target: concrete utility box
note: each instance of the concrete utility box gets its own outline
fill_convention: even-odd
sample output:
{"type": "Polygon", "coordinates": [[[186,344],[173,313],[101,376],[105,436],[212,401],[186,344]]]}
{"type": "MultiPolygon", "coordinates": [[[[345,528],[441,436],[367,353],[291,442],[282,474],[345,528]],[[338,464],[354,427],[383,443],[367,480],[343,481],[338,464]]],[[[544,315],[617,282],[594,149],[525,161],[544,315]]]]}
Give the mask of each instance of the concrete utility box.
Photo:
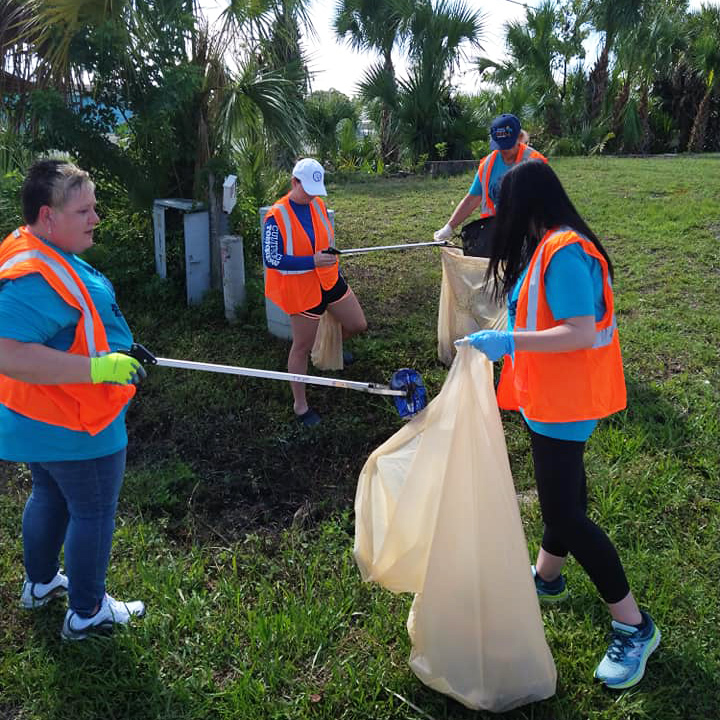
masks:
{"type": "MultiPolygon", "coordinates": [[[[292,334],[289,316],[279,307],[273,302],[269,298],[265,297],[267,323],[268,331],[272,334],[280,338],[287,339],[292,339],[292,334]]],[[[261,244],[264,240],[264,236],[265,216],[271,206],[264,206],[259,209],[260,222],[261,244]]],[[[328,208],[328,215],[334,231],[334,210],[328,208]]]]}
{"type": "Polygon", "coordinates": [[[162,279],[167,276],[166,259],[165,213],[168,208],[183,212],[187,304],[198,304],[211,286],[209,227],[209,212],[205,206],[192,200],[171,198],[173,199],[155,199],[153,206],[153,215],[156,271],[162,279]]]}
{"type": "Polygon", "coordinates": [[[246,297],[243,238],[241,236],[225,235],[220,238],[225,317],[230,322],[235,322],[237,318],[237,308],[245,304],[246,297]]]}

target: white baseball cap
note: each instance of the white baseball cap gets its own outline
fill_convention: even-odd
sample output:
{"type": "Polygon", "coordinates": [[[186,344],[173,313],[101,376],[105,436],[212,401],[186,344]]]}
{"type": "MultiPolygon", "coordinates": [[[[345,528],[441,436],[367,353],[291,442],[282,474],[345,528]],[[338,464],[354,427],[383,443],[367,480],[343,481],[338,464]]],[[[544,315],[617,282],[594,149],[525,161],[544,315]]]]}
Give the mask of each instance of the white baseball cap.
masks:
{"type": "Polygon", "coordinates": [[[326,196],[327,192],[324,185],[324,170],[321,164],[313,158],[303,158],[297,162],[292,171],[292,176],[299,180],[304,190],[307,194],[315,196],[320,195],[326,196]]]}

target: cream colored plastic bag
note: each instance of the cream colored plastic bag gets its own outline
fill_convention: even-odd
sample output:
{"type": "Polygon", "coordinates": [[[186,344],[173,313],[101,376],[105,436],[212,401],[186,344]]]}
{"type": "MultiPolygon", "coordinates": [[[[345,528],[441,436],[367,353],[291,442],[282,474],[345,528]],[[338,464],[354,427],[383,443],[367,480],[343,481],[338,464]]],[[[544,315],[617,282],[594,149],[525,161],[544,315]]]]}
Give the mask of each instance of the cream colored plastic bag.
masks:
{"type": "Polygon", "coordinates": [[[321,317],[314,344],[311,353],[311,360],[314,366],[321,370],[342,370],[344,366],[343,359],[342,324],[327,310],[321,317]]]}
{"type": "Polygon", "coordinates": [[[410,667],[425,684],[458,700],[469,708],[500,712],[554,695],[557,673],[545,637],[492,381],[492,367],[482,354],[467,346],[460,348],[440,394],[422,412],[370,455],[361,473],[355,501],[355,557],[364,580],[378,582],[392,591],[417,593],[407,622],[412,644],[410,667]]]}
{"type": "Polygon", "coordinates": [[[485,281],[485,274],[489,263],[488,258],[465,256],[460,249],[444,248],[442,252],[442,267],[443,271],[438,314],[438,358],[446,365],[450,365],[455,355],[454,340],[482,329],[505,330],[507,320],[505,306],[498,306],[492,298],[493,284],[485,281]]]}

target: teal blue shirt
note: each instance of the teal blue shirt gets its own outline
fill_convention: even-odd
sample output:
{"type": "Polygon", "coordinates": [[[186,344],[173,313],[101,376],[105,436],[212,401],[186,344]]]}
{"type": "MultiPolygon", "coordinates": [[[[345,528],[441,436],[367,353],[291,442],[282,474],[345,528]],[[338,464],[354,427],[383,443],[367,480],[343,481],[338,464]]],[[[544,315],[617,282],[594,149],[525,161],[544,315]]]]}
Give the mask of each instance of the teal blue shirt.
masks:
{"type": "MultiPolygon", "coordinates": [[[[551,259],[545,274],[545,285],[546,297],[554,319],[560,321],[572,317],[593,315],[598,322],[605,312],[602,271],[600,264],[596,259],[586,254],[577,242],[559,249],[551,259]]],[[[521,412],[529,426],[536,433],[556,439],[580,441],[587,441],[599,421],[594,420],[560,423],[547,423],[528,419],[521,407],[521,412]]],[[[510,294],[508,305],[508,329],[511,333],[515,327],[516,309],[520,288],[527,272],[527,268],[510,294]]]]}
{"type": "MultiPolygon", "coordinates": [[[[497,209],[500,192],[500,186],[503,177],[515,164],[506,165],[503,160],[501,153],[499,151],[493,164],[488,185],[488,194],[497,209]]],[[[468,194],[475,196],[483,196],[483,191],[481,181],[478,173],[476,172],[468,194]]]]}
{"type": "MultiPolygon", "coordinates": [[[[30,419],[0,404],[0,458],[11,461],[30,462],[43,462],[97,458],[119,451],[127,445],[125,418],[127,406],[111,424],[95,436],[30,419]]],[[[0,337],[31,343],[39,343],[64,352],[72,345],[80,312],[67,304],[50,286],[40,274],[34,273],[0,283],[0,337]]],[[[76,255],[67,253],[47,243],[72,266],[87,289],[103,323],[111,351],[128,350],[132,343],[132,334],[116,302],[115,293],[109,280],[76,255]]]]}

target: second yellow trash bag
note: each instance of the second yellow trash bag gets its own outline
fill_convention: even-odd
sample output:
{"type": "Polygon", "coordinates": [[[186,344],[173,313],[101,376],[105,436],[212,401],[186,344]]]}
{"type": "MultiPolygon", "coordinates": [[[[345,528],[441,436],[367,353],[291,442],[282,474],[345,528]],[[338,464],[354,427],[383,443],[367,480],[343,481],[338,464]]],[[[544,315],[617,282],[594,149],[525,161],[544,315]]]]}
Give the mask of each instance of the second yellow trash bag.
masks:
{"type": "Polygon", "coordinates": [[[311,360],[314,366],[321,370],[342,370],[344,366],[343,355],[342,324],[330,312],[325,311],[321,317],[315,341],[311,351],[311,360]]]}
{"type": "Polygon", "coordinates": [[[355,557],[364,580],[378,582],[392,591],[416,593],[408,622],[412,646],[410,666],[422,682],[471,708],[500,712],[554,695],[557,672],[546,642],[527,549],[492,380],[492,365],[482,354],[467,346],[460,348],[440,394],[421,413],[372,453],[361,472],[356,495],[355,557]]]}
{"type": "Polygon", "coordinates": [[[485,276],[489,262],[488,258],[465,256],[460,249],[444,248],[442,252],[442,279],[438,313],[438,358],[446,365],[450,365],[455,355],[454,341],[471,333],[484,329],[505,330],[507,322],[507,311],[505,305],[498,305],[492,298],[494,283],[486,281],[485,276]]]}

